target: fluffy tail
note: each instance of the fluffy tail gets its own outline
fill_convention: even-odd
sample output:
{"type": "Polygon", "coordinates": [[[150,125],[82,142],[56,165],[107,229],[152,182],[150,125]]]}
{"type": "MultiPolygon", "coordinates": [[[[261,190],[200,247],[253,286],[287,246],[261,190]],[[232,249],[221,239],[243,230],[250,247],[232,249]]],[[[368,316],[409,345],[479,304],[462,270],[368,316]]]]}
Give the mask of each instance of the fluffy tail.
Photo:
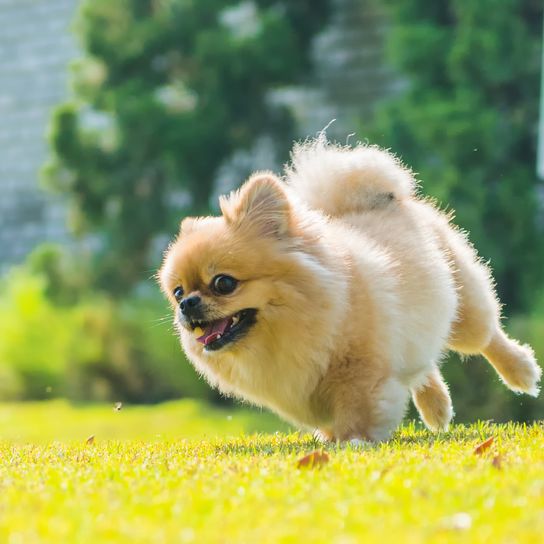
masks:
{"type": "Polygon", "coordinates": [[[328,215],[338,217],[371,209],[381,208],[403,199],[410,198],[414,193],[416,183],[411,171],[404,167],[398,159],[388,152],[375,146],[358,145],[354,148],[337,146],[328,142],[322,133],[318,138],[295,145],[291,157],[291,164],[286,167],[286,180],[292,188],[311,208],[320,210],[328,215]]]}

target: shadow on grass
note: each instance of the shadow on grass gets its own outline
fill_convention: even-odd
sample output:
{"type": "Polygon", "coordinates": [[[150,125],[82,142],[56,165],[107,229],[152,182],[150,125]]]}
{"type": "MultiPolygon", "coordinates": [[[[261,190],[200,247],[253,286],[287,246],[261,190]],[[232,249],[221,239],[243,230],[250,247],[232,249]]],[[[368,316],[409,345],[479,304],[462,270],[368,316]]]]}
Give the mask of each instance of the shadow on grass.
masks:
{"type": "Polygon", "coordinates": [[[520,431],[529,432],[535,427],[542,425],[542,422],[524,423],[511,422],[503,423],[495,423],[491,421],[477,421],[472,424],[459,424],[450,426],[449,431],[432,432],[428,430],[417,420],[408,422],[395,432],[390,441],[385,444],[404,446],[411,445],[426,446],[431,446],[436,443],[456,443],[460,444],[467,443],[471,443],[475,441],[482,441],[492,436],[496,437],[509,438],[518,435],[520,431]]]}
{"type": "Polygon", "coordinates": [[[428,430],[419,421],[409,421],[396,431],[388,442],[373,444],[367,444],[362,447],[354,446],[349,444],[331,443],[324,444],[309,434],[299,432],[250,435],[216,444],[215,449],[216,453],[230,455],[267,456],[291,454],[299,454],[318,449],[330,452],[349,449],[363,452],[369,449],[381,448],[390,449],[407,448],[414,446],[431,448],[434,444],[474,444],[485,440],[490,437],[512,438],[519,435],[520,430],[528,433],[536,427],[542,427],[544,422],[537,422],[530,424],[509,423],[497,424],[487,421],[479,421],[471,425],[461,424],[451,426],[449,431],[434,433],[428,430]]]}
{"type": "Polygon", "coordinates": [[[260,434],[250,435],[216,444],[215,449],[216,453],[220,453],[230,455],[246,455],[265,456],[282,455],[302,452],[323,447],[319,442],[310,435],[297,432],[286,434],[277,432],[273,434],[260,434]]]}

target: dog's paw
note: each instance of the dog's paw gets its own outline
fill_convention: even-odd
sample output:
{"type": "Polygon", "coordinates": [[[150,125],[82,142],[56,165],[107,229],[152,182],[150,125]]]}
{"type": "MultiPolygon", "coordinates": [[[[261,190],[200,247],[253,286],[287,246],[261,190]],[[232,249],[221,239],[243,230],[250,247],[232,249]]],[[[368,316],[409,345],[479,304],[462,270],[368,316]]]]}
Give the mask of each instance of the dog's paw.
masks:
{"type": "Polygon", "coordinates": [[[353,438],[345,442],[345,446],[346,444],[350,449],[357,450],[364,450],[372,448],[374,444],[371,442],[358,438],[353,438]]]}
{"type": "Polygon", "coordinates": [[[323,429],[315,429],[313,433],[313,437],[315,441],[325,444],[325,443],[329,443],[334,441],[334,438],[331,432],[328,431],[323,429]]]}

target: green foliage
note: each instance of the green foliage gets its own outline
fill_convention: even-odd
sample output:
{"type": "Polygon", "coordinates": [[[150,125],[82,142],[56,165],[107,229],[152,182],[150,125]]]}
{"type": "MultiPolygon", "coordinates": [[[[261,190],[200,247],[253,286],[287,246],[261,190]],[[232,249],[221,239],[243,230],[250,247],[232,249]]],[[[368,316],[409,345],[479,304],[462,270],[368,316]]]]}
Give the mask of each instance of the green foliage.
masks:
{"type": "Polygon", "coordinates": [[[302,0],[297,2],[262,0],[240,2],[230,0],[88,0],[83,3],[77,28],[86,56],[76,64],[74,74],[74,100],[59,107],[53,119],[51,137],[53,156],[45,171],[49,185],[67,194],[71,205],[71,221],[76,233],[98,232],[104,245],[95,263],[98,271],[98,284],[113,292],[123,291],[147,275],[149,254],[154,237],[161,232],[175,232],[180,216],[189,210],[198,213],[208,210],[216,170],[235,150],[248,148],[263,132],[283,136],[277,141],[289,142],[290,119],[286,111],[270,108],[267,102],[267,91],[300,78],[308,68],[308,42],[325,18],[327,0],[302,0]]]}
{"type": "Polygon", "coordinates": [[[46,398],[49,392],[58,389],[62,381],[62,374],[67,361],[75,328],[68,318],[66,309],[56,309],[45,295],[46,283],[43,277],[32,275],[24,268],[13,269],[5,280],[0,296],[0,373],[2,377],[0,391],[2,398],[46,398]]]}
{"type": "MultiPolygon", "coordinates": [[[[57,408],[56,442],[45,444],[0,443],[3,509],[0,521],[0,539],[4,542],[46,543],[77,542],[82,544],[99,542],[156,544],[168,542],[226,543],[295,543],[303,540],[318,544],[353,542],[375,543],[396,542],[405,544],[541,542],[544,529],[543,426],[488,425],[456,426],[449,433],[435,436],[412,425],[400,430],[390,442],[361,449],[333,445],[326,448],[330,461],[319,469],[297,469],[297,460],[317,447],[310,435],[286,434],[240,436],[239,412],[232,412],[233,421],[228,421],[223,414],[180,404],[115,413],[111,410],[82,410],[78,442],[60,443],[66,416],[57,408]],[[133,441],[105,440],[99,430],[118,429],[120,436],[127,436],[121,422],[126,414],[133,441]],[[483,455],[473,455],[475,445],[492,436],[496,441],[483,455]],[[149,435],[155,425],[160,433],[170,426],[165,436],[149,435]],[[85,444],[85,437],[95,435],[95,444],[85,444]],[[193,440],[171,439],[189,435],[193,440]],[[224,438],[234,431],[236,438],[224,438]],[[133,427],[138,418],[142,426],[133,427]]],[[[1,421],[12,421],[21,407],[0,408],[1,421]]],[[[41,405],[25,408],[24,427],[34,414],[41,421],[41,405]]]]}
{"type": "Polygon", "coordinates": [[[544,254],[542,221],[538,222],[537,181],[535,171],[543,6],[537,0],[441,0],[435,3],[424,0],[387,0],[392,23],[388,33],[390,55],[394,64],[406,81],[406,89],[381,111],[371,140],[391,148],[419,173],[424,191],[456,210],[457,223],[470,231],[471,238],[483,257],[491,260],[500,293],[509,311],[527,308],[531,304],[534,290],[543,284],[544,254]]]}
{"type": "Polygon", "coordinates": [[[158,317],[167,312],[163,306],[152,300],[128,300],[119,303],[103,298],[78,304],[73,310],[72,316],[81,332],[74,360],[66,368],[66,385],[68,397],[79,401],[98,400],[123,400],[131,402],[152,402],[184,396],[211,398],[213,394],[208,386],[196,376],[195,372],[183,355],[177,338],[170,323],[170,318],[158,317]]]}
{"type": "Polygon", "coordinates": [[[29,254],[24,269],[31,275],[43,277],[46,285],[45,294],[49,300],[60,305],[69,305],[78,301],[87,293],[90,282],[89,272],[90,266],[89,257],[78,252],[68,251],[54,244],[46,243],[39,246],[29,254]]]}
{"type": "MultiPolygon", "coordinates": [[[[0,297],[0,399],[40,399],[55,396],[64,396],[77,401],[100,400],[116,401],[151,402],[183,396],[197,396],[214,399],[215,395],[196,374],[183,355],[170,323],[170,315],[160,298],[132,298],[119,303],[95,292],[68,305],[57,301],[61,296],[50,296],[51,286],[46,276],[35,272],[29,267],[14,268],[2,282],[0,297]]],[[[41,252],[32,262],[40,261],[47,252],[41,252]]]]}

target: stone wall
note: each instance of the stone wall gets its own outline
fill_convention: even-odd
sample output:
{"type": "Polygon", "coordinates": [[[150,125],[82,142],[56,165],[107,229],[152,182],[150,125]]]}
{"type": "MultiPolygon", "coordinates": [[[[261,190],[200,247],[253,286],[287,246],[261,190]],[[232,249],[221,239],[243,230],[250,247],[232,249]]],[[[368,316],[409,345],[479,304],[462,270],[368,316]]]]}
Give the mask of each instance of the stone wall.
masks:
{"type": "Polygon", "coordinates": [[[34,246],[43,241],[63,241],[67,239],[64,226],[64,209],[59,199],[43,191],[39,184],[39,170],[47,156],[46,133],[52,108],[67,97],[67,65],[78,53],[69,29],[78,0],[0,0],[0,270],[20,261],[34,246]]]}

